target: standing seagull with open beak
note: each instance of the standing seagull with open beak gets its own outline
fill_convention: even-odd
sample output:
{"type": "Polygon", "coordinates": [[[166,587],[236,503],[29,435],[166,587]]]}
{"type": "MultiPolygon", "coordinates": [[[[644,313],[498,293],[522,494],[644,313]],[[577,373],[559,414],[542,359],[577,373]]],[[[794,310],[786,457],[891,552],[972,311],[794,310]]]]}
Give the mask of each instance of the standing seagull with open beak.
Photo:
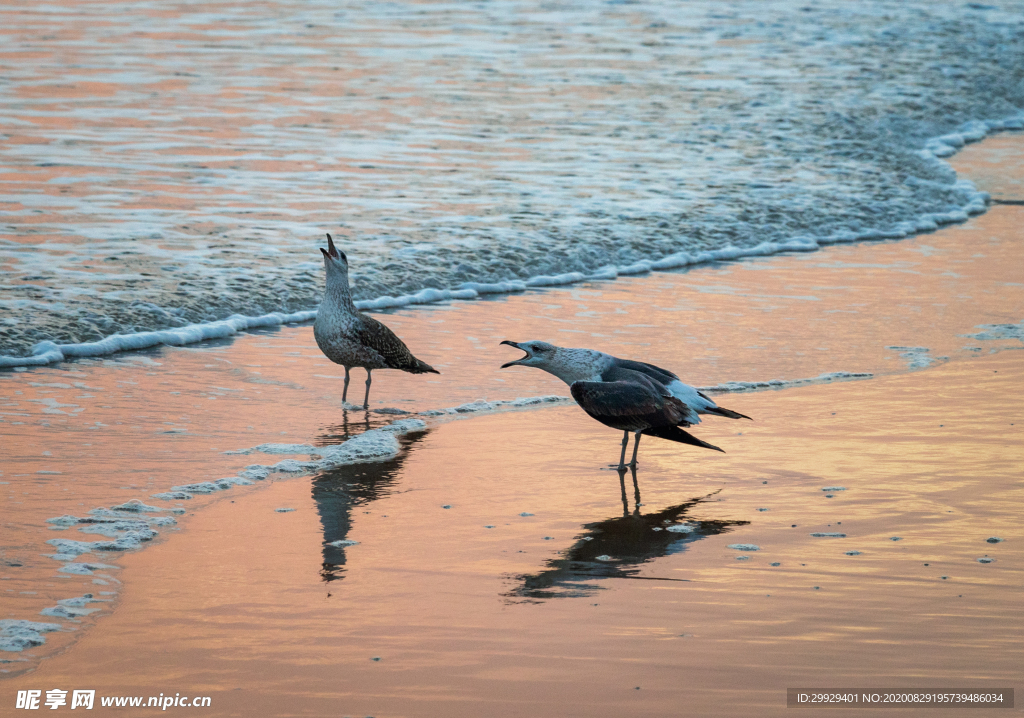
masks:
{"type": "Polygon", "coordinates": [[[357,310],[351,296],[348,274],[348,262],[345,253],[335,247],[331,235],[327,234],[328,248],[319,250],[323,253],[326,272],[326,291],[314,324],[314,335],[319,348],[329,359],[345,368],[343,403],[346,401],[350,378],[350,367],[361,367],[367,369],[366,390],[363,409],[368,409],[368,397],[371,384],[371,372],[375,369],[396,369],[411,373],[441,373],[414,356],[407,347],[387,326],[357,310]]]}
{"type": "Polygon", "coordinates": [[[515,342],[506,340],[501,343],[523,350],[527,354],[520,359],[505,363],[501,368],[519,365],[536,367],[554,375],[569,385],[572,396],[587,414],[604,424],[624,432],[619,468],[635,467],[640,435],[645,434],[718,451],[723,450],[693,436],[680,428],[700,423],[700,413],[735,419],[751,418],[718,406],[708,397],[693,387],[682,383],[674,373],[650,364],[617,358],[599,351],[558,347],[542,341],[515,342]],[[625,455],[631,431],[636,436],[631,463],[625,464],[625,455]]]}

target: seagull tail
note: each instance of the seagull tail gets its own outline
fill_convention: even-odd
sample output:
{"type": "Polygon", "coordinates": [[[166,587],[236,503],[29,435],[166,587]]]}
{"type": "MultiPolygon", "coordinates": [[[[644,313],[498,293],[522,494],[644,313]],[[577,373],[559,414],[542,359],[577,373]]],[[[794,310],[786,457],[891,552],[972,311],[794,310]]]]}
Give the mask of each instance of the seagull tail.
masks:
{"type": "Polygon", "coordinates": [[[416,374],[425,373],[432,373],[439,374],[441,373],[421,360],[413,358],[414,362],[411,366],[402,368],[407,372],[416,374]]]}
{"type": "Polygon", "coordinates": [[[709,449],[725,453],[722,449],[709,443],[703,441],[675,426],[669,426],[646,429],[641,432],[643,434],[709,449]]]}
{"type": "Polygon", "coordinates": [[[752,420],[751,417],[742,414],[722,407],[714,407],[716,408],[704,410],[704,413],[710,414],[732,419],[745,419],[752,420]]]}

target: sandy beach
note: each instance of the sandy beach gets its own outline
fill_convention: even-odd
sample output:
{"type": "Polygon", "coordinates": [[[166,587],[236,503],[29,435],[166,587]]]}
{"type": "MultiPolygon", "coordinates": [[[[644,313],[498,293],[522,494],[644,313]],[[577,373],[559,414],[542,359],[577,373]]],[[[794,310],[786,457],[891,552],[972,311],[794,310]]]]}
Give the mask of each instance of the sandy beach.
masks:
{"type": "MultiPolygon", "coordinates": [[[[540,716],[782,715],[786,708],[786,689],[1004,689],[1019,683],[1024,627],[1020,619],[1022,411],[1020,227],[1024,221],[1021,199],[1021,136],[1006,134],[965,149],[954,166],[998,202],[970,222],[904,240],[836,246],[809,253],[787,254],[378,315],[442,375],[375,374],[370,413],[341,409],[342,371],[318,353],[309,324],[243,334],[236,339],[83,360],[2,374],[4,542],[0,560],[5,619],[57,623],[38,646],[1,653],[0,699],[12,705],[18,690],[95,690],[97,696],[209,696],[207,715],[540,716]],[[617,459],[620,437],[563,399],[568,388],[542,371],[497,366],[519,355],[503,339],[593,347],[666,366],[755,422],[708,418],[692,433],[725,449],[725,455],[645,438],[636,478],[603,468],[617,459]],[[156,534],[128,550],[68,554],[57,541],[99,541],[125,533],[90,534],[111,524],[52,521],[134,501],[153,507],[135,514],[156,534]],[[371,461],[302,469],[316,452],[403,421],[396,453],[371,461]],[[273,455],[254,449],[270,443],[306,446],[273,455]],[[199,484],[231,479],[204,494],[199,484]]],[[[906,709],[872,708],[872,715],[906,715],[906,709]]],[[[96,705],[100,715],[130,713],[96,705]]]]}

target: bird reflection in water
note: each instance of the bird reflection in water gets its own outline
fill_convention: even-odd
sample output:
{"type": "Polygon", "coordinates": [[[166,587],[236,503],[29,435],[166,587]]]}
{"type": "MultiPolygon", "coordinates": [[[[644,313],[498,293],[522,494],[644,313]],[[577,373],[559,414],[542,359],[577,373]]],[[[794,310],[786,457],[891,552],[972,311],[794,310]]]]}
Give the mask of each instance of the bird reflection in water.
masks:
{"type": "Polygon", "coordinates": [[[316,437],[315,446],[324,447],[339,444],[359,434],[391,423],[395,418],[382,415],[378,417],[371,412],[359,412],[355,415],[354,420],[350,420],[349,410],[342,410],[342,423],[324,427],[316,437]]]}
{"type": "Polygon", "coordinates": [[[690,514],[704,507],[719,491],[652,513],[642,514],[635,469],[631,469],[634,491],[635,508],[630,512],[625,483],[625,470],[619,471],[623,505],[623,516],[585,524],[575,543],[555,558],[547,560],[545,570],[535,574],[520,575],[515,578],[518,586],[504,596],[508,598],[535,599],[588,596],[603,588],[594,581],[610,578],[625,578],[678,581],[686,579],[645,577],[638,575],[641,565],[663,556],[684,552],[693,543],[709,536],[725,533],[749,522],[728,520],[691,518],[690,514]]]}
{"type": "MultiPolygon", "coordinates": [[[[316,475],[312,481],[312,493],[323,529],[323,558],[321,577],[327,583],[343,578],[347,560],[346,549],[353,544],[348,536],[353,523],[352,514],[376,500],[394,493],[400,472],[409,452],[428,432],[422,431],[398,437],[402,450],[393,458],[385,461],[345,465],[316,475]]],[[[339,443],[338,439],[350,438],[348,424],[330,427],[318,437],[322,445],[339,443]]]]}

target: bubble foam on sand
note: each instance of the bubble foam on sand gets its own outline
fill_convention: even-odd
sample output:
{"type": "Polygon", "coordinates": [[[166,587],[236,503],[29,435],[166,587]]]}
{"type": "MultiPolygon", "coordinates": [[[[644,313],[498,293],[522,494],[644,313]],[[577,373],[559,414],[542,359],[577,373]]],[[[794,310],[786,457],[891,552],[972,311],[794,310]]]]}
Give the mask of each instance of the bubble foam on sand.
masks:
{"type": "Polygon", "coordinates": [[[944,356],[934,357],[930,355],[930,349],[926,347],[916,347],[888,346],[887,349],[899,352],[899,356],[906,360],[908,369],[913,370],[923,369],[948,360],[949,357],[944,356]]]}
{"type": "Polygon", "coordinates": [[[112,599],[105,599],[95,598],[93,594],[84,594],[83,596],[59,600],[56,606],[44,609],[40,613],[45,616],[55,617],[70,620],[74,620],[102,610],[102,608],[89,607],[89,604],[99,602],[106,603],[112,599]]]}
{"type": "Polygon", "coordinates": [[[26,620],[4,619],[0,621],[0,651],[17,652],[45,644],[44,633],[65,630],[62,624],[42,622],[35,622],[26,620]]]}
{"type": "MultiPolygon", "coordinates": [[[[682,533],[687,534],[695,532],[698,528],[696,525],[683,523],[674,525],[666,526],[663,530],[675,533],[682,533]]],[[[656,530],[661,530],[660,528],[656,530]]]]}
{"type": "Polygon", "coordinates": [[[962,335],[969,338],[992,341],[1004,339],[1015,339],[1024,343],[1024,321],[1016,324],[978,325],[976,328],[984,330],[978,333],[962,335]]]}

